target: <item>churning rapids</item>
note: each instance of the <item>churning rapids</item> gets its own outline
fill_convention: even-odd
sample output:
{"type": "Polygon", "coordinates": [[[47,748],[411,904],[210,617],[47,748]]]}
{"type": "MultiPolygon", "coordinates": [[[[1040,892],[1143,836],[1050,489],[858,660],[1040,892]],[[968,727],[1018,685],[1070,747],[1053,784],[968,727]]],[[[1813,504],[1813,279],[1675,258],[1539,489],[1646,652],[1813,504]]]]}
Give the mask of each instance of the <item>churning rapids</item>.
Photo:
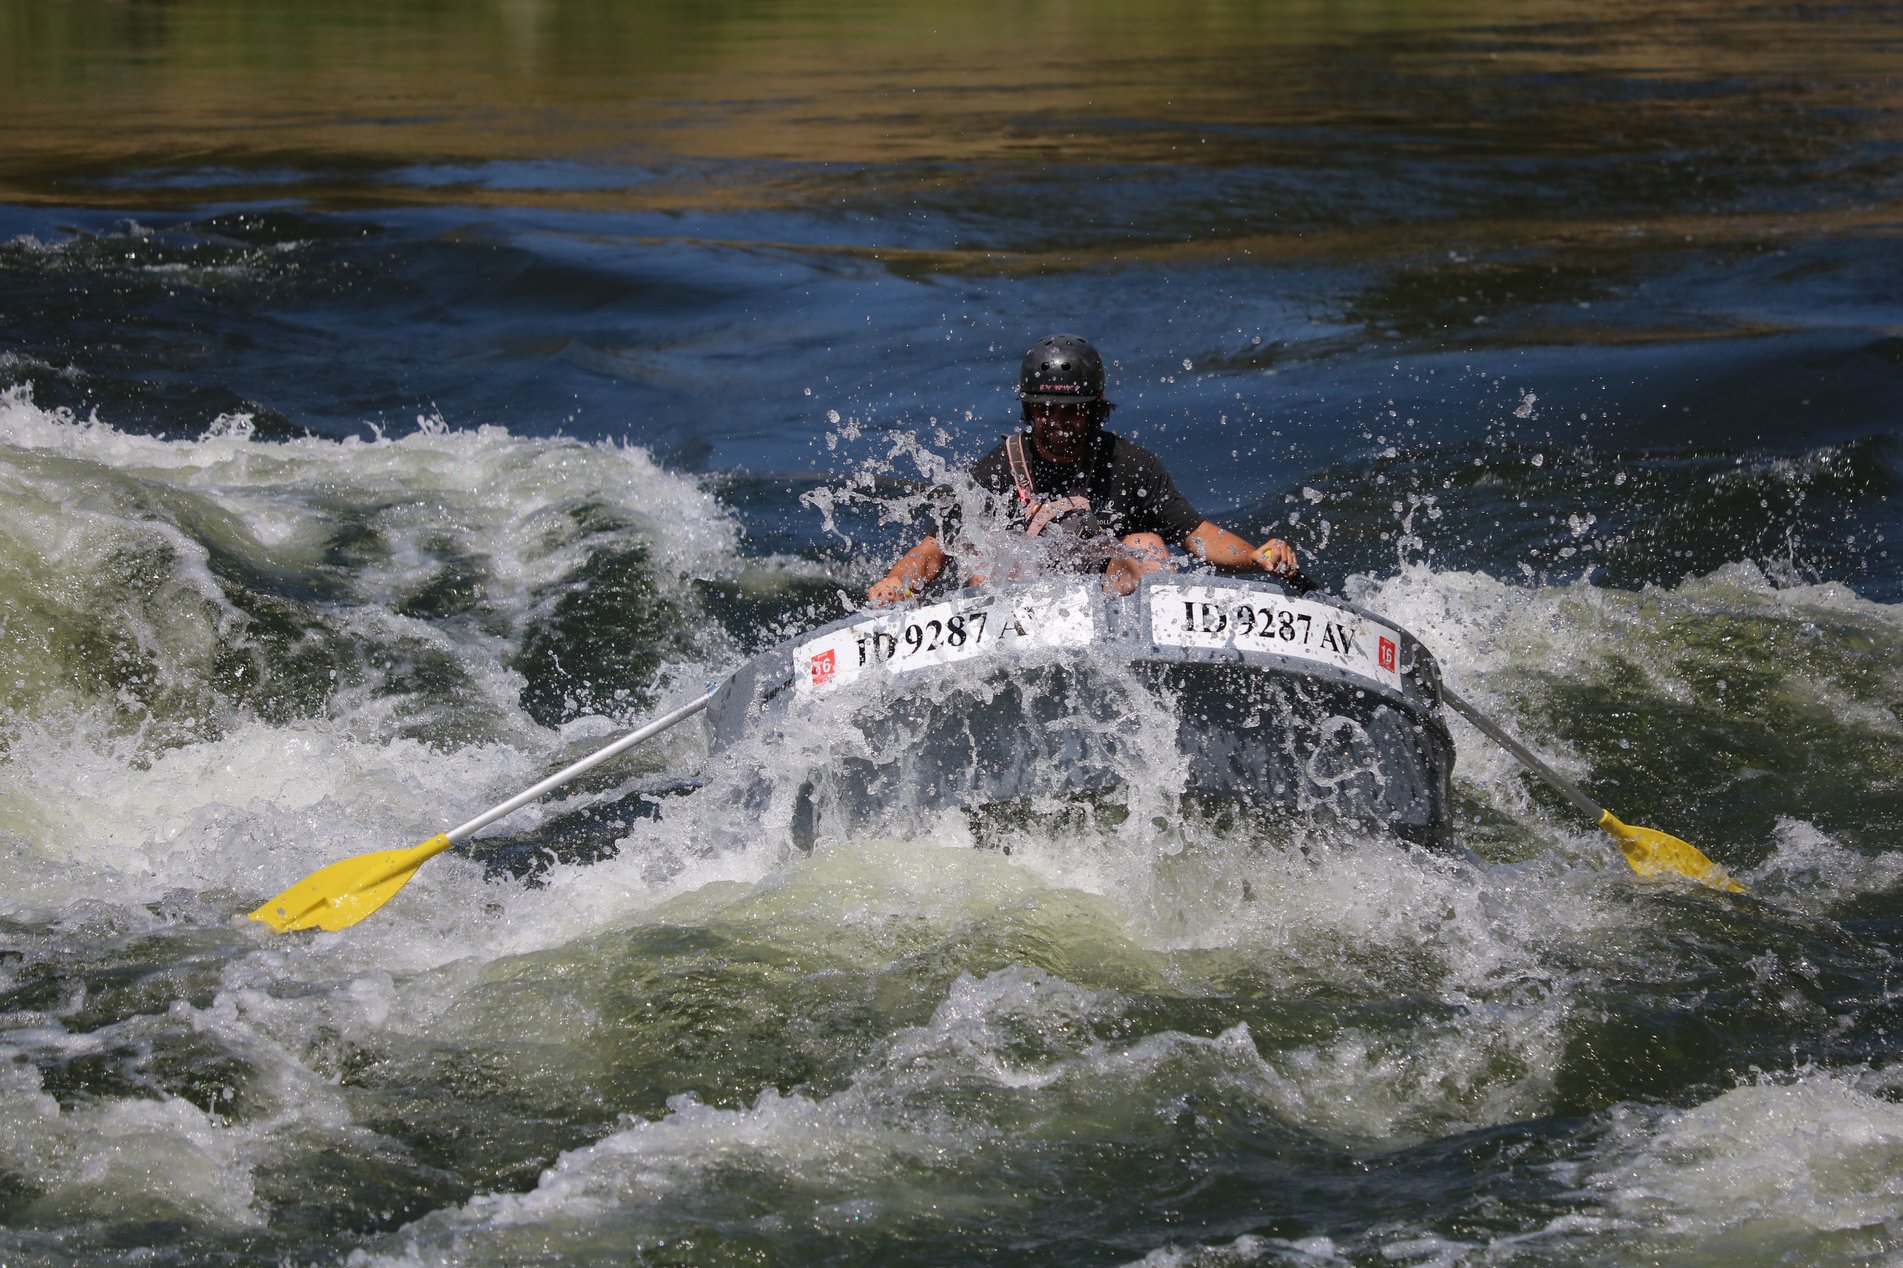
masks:
{"type": "Polygon", "coordinates": [[[18,78],[1,88],[0,482],[0,1263],[583,1263],[1492,1264],[1897,1263],[1903,1254],[1903,609],[1903,281],[1898,10],[1503,2],[1336,15],[1242,5],[864,10],[843,0],[779,9],[470,5],[470,16],[189,0],[151,12],[88,2],[0,16],[18,78]],[[1153,709],[1116,716],[1122,800],[1053,799],[983,823],[948,814],[807,842],[746,794],[794,769],[787,750],[678,728],[438,857],[373,918],[341,934],[274,935],[243,913],[326,862],[424,840],[726,677],[769,646],[845,618],[909,533],[923,492],[1010,425],[1015,359],[1033,337],[1071,327],[1112,357],[1113,425],[1160,453],[1197,507],[1253,537],[1286,535],[1330,591],[1420,638],[1449,683],[1621,815],[1688,838],[1748,886],[1745,896],[1635,879],[1602,834],[1456,717],[1452,850],[1180,810],[1181,753],[1153,709]]]}

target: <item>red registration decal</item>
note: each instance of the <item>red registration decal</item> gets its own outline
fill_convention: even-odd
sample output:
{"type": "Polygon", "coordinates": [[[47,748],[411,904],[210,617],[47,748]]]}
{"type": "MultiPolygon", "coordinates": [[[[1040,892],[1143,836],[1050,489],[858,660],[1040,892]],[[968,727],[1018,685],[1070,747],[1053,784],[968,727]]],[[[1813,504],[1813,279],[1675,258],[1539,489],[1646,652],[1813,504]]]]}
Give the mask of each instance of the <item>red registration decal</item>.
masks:
{"type": "Polygon", "coordinates": [[[1397,648],[1395,642],[1385,637],[1380,637],[1378,644],[1378,664],[1382,669],[1392,672],[1397,672],[1397,648]]]}
{"type": "Polygon", "coordinates": [[[836,651],[831,648],[813,657],[811,664],[811,682],[816,686],[829,682],[834,678],[836,671],[836,651]]]}

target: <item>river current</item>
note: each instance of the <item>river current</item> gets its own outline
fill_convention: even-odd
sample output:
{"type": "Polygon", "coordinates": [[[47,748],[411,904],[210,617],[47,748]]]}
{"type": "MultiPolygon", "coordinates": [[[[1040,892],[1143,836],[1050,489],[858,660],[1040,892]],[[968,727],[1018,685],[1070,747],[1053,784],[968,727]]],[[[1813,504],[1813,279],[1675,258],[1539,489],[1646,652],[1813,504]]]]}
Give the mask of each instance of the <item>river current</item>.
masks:
{"type": "MultiPolygon", "coordinates": [[[[0,1262],[48,1264],[996,1263],[1179,1265],[1903,1263],[1903,251],[1903,6],[1707,3],[772,5],[79,3],[0,7],[0,559],[0,1262]],[[795,846],[787,829],[691,789],[707,740],[689,723],[436,859],[369,921],[340,934],[274,935],[244,913],[326,862],[425,840],[718,681],[760,649],[845,615],[911,535],[919,490],[1008,429],[1022,349],[1057,329],[1090,336],[1109,358],[1113,427],[1158,452],[1199,510],[1249,536],[1289,538],[1318,582],[1418,634],[1453,685],[1623,818],[1688,838],[1748,886],[1743,897],[1633,877],[1605,836],[1457,718],[1456,857],[1155,816],[1030,816],[999,849],[959,828],[795,846]]],[[[1145,803],[1169,803],[1162,761],[1130,773],[1145,803]]]]}

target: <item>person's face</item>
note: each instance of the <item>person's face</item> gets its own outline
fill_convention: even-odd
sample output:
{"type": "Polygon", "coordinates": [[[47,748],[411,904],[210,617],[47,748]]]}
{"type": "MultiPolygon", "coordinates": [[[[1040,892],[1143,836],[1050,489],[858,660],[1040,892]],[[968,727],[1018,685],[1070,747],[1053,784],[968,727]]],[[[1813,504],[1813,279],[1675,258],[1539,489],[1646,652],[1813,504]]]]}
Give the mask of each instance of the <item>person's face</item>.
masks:
{"type": "Polygon", "coordinates": [[[1033,424],[1033,442],[1044,457],[1056,462],[1071,463],[1079,460],[1085,453],[1092,429],[1091,404],[1076,402],[1026,402],[1026,408],[1033,424]]]}

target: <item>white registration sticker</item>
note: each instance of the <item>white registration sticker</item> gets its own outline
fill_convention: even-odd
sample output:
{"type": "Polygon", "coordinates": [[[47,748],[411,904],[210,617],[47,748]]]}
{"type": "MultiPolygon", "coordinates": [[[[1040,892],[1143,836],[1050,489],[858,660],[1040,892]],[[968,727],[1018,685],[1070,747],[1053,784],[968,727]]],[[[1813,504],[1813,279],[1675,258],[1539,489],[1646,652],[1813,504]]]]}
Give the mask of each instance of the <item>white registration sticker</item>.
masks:
{"type": "Polygon", "coordinates": [[[1157,645],[1264,652],[1330,665],[1392,688],[1399,689],[1398,634],[1394,629],[1355,613],[1298,598],[1241,593],[1235,590],[1193,586],[1157,585],[1150,590],[1151,637],[1157,645]]]}
{"type": "Polygon", "coordinates": [[[848,684],[873,671],[904,672],[985,657],[1015,649],[1088,646],[1096,636],[1093,599],[1086,585],[1065,584],[1005,595],[974,595],[910,610],[874,616],[797,646],[793,653],[795,687],[802,694],[822,693],[848,684]]]}

